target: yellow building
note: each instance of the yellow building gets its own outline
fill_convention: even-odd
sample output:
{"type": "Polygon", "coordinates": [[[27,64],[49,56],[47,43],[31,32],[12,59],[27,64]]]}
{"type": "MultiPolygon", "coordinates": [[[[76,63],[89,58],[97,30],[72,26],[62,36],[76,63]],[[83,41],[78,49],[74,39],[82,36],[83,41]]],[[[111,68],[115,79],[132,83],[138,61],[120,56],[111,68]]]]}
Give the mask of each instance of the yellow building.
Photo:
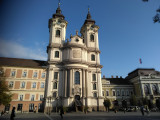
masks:
{"type": "Polygon", "coordinates": [[[6,84],[8,84],[10,90],[13,95],[12,100],[10,104],[6,106],[0,106],[0,110],[11,111],[11,110],[13,106],[16,107],[16,112],[31,112],[35,111],[38,112],[42,112],[43,110],[43,108],[42,101],[43,103],[45,85],[46,73],[46,63],[45,61],[33,60],[24,59],[10,58],[4,58],[0,57],[0,67],[2,67],[6,77],[6,84]]]}
{"type": "Polygon", "coordinates": [[[102,92],[104,99],[108,98],[111,102],[111,107],[110,107],[111,109],[115,107],[116,106],[117,106],[121,107],[122,105],[122,101],[125,100],[126,100],[128,105],[130,105],[130,96],[134,93],[134,89],[132,84],[127,80],[123,78],[119,77],[121,78],[116,77],[116,78],[111,77],[113,78],[107,78],[103,77],[102,80],[102,87],[103,91],[102,92]]]}

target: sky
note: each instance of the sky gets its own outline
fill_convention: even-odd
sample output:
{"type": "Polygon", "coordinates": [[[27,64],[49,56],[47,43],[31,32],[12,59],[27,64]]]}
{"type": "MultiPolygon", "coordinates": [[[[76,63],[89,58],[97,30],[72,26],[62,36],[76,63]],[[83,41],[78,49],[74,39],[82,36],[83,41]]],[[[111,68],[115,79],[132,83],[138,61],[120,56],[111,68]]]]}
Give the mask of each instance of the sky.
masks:
{"type": "MultiPolygon", "coordinates": [[[[142,2],[142,0],[61,0],[61,7],[62,13],[65,17],[68,22],[66,34],[66,39],[69,38],[70,34],[75,35],[77,29],[79,32],[86,18],[88,11],[88,6],[89,6],[92,19],[96,20],[96,25],[100,26],[99,33],[99,45],[101,53],[100,55],[101,65],[103,65],[102,72],[102,76],[104,75],[108,78],[112,76],[119,76],[126,77],[128,73],[138,68],[154,68],[158,71],[160,71],[160,23],[153,23],[153,18],[156,14],[156,10],[160,7],[160,0],[149,0],[149,2],[142,2]],[[141,65],[139,61],[140,57],[143,60],[141,65]]],[[[56,11],[58,4],[58,0],[1,0],[0,3],[0,57],[22,58],[29,59],[43,60],[47,60],[46,46],[48,45],[49,41],[49,36],[48,21],[56,11]]]]}

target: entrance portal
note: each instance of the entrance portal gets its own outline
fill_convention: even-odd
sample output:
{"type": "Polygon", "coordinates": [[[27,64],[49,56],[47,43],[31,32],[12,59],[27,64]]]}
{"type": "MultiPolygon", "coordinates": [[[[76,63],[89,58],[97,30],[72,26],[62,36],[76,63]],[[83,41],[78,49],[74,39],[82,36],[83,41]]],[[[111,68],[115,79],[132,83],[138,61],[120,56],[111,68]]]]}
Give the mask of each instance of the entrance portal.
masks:
{"type": "Polygon", "coordinates": [[[79,95],[75,95],[75,100],[80,100],[80,96],[79,95]]]}
{"type": "Polygon", "coordinates": [[[76,113],[78,111],[82,111],[82,102],[80,100],[80,96],[79,95],[75,95],[75,101],[76,113]]]}

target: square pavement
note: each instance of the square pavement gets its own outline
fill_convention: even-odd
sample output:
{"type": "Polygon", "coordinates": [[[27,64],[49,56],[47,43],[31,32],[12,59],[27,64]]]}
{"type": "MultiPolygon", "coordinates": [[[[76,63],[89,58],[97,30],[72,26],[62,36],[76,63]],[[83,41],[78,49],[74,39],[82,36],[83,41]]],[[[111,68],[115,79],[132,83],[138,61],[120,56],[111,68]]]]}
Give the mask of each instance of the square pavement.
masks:
{"type": "MultiPolygon", "coordinates": [[[[145,114],[143,117],[140,111],[136,112],[125,112],[127,113],[119,112],[115,113],[112,111],[108,112],[110,113],[106,112],[92,112],[85,114],[81,112],[75,113],[77,112],[67,113],[63,115],[63,120],[160,120],[160,112],[151,112],[148,116],[145,112],[145,114]]],[[[51,113],[50,115],[43,113],[17,113],[15,119],[16,120],[62,120],[59,114],[60,113],[51,113]]],[[[3,116],[0,116],[0,120],[10,120],[10,114],[7,114],[3,116]]]]}

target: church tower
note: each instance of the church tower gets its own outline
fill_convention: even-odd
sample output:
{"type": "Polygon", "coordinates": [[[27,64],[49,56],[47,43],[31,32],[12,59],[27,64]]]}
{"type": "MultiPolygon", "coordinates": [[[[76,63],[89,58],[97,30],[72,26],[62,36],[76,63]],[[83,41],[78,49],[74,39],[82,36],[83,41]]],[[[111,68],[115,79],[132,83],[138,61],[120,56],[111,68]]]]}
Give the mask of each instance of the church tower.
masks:
{"type": "Polygon", "coordinates": [[[62,106],[77,110],[82,110],[83,106],[89,107],[89,111],[95,110],[103,110],[102,86],[101,81],[101,71],[102,65],[100,65],[100,58],[99,54],[100,54],[98,38],[98,32],[99,26],[95,25],[95,21],[91,19],[91,16],[89,10],[88,11],[87,17],[80,31],[81,35],[78,34],[78,31],[76,31],[76,35],[70,36],[70,40],[65,41],[67,22],[64,18],[65,18],[62,13],[59,4],[56,12],[53,16],[49,21],[49,29],[50,33],[49,44],[47,48],[48,58],[48,63],[46,83],[45,92],[45,112],[49,110],[55,111],[58,107],[62,106]]]}

